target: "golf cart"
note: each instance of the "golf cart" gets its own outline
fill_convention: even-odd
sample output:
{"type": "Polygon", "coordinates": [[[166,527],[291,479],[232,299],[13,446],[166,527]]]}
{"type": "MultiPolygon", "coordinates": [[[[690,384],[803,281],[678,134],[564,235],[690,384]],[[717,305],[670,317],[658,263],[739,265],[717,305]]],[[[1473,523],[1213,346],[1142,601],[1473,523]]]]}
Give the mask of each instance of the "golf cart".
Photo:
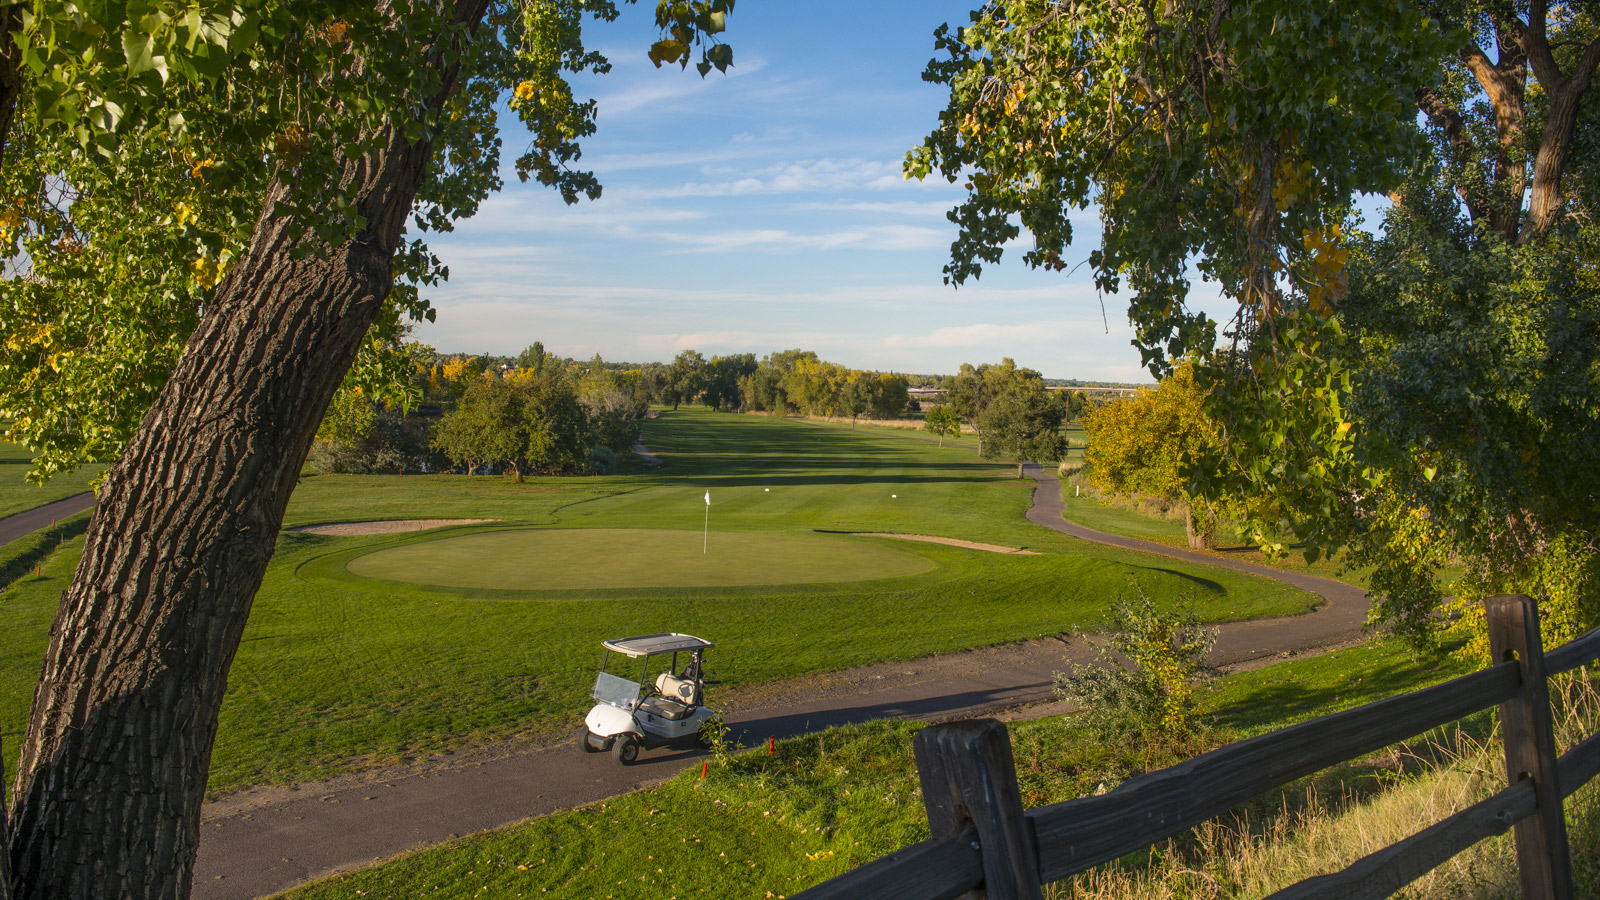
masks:
{"type": "Polygon", "coordinates": [[[667,633],[606,640],[601,643],[606,652],[591,694],[596,703],[589,713],[578,744],[587,754],[610,750],[615,760],[625,766],[635,761],[640,750],[664,747],[685,748],[704,746],[700,739],[701,726],[715,714],[703,705],[703,651],[714,646],[711,642],[690,635],[667,633]],[[670,655],[670,663],[652,678],[651,659],[670,655]],[[627,677],[634,667],[630,661],[643,659],[636,678],[627,677]],[[679,653],[689,657],[682,671],[678,669],[679,653]],[[621,656],[611,672],[613,651],[621,656]]]}

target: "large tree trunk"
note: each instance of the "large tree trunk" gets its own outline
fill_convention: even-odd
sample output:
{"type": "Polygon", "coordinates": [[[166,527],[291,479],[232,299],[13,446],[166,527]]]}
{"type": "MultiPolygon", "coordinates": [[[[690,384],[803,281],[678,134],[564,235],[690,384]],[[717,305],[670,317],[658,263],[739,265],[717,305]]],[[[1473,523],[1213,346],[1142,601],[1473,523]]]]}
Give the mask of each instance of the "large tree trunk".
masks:
{"type": "Polygon", "coordinates": [[[1562,174],[1570,152],[1571,137],[1575,125],[1582,89],[1575,89],[1568,83],[1549,93],[1549,111],[1543,139],[1535,157],[1529,213],[1532,232],[1524,238],[1544,233],[1554,221],[1562,200],[1560,190],[1562,174]]]}
{"type": "Polygon", "coordinates": [[[1540,145],[1534,163],[1533,180],[1528,214],[1530,229],[1520,237],[1525,241],[1544,233],[1555,220],[1561,205],[1561,180],[1570,149],[1571,138],[1579,105],[1600,62],[1600,38],[1592,38],[1575,60],[1570,76],[1562,72],[1549,40],[1547,17],[1548,3],[1538,0],[1530,5],[1526,25],[1513,16],[1502,18],[1504,11],[1495,13],[1497,30],[1512,34],[1525,55],[1548,100],[1549,108],[1540,145]]]}
{"type": "MultiPolygon", "coordinates": [[[[212,745],[229,668],[273,549],[284,511],[317,426],[392,285],[392,257],[432,150],[391,128],[384,150],[344,164],[342,177],[359,186],[358,210],[368,229],[341,246],[307,254],[294,252],[312,244],[270,213],[283,191],[270,189],[246,255],[221,284],[168,382],[104,484],[73,583],[61,600],[22,749],[10,843],[16,898],[183,898],[188,896],[212,745]]],[[[485,0],[457,0],[458,21],[481,19],[485,0]]],[[[455,86],[454,65],[444,71],[442,94],[429,100],[435,108],[455,86]]],[[[430,51],[417,64],[440,65],[430,51]]]]}

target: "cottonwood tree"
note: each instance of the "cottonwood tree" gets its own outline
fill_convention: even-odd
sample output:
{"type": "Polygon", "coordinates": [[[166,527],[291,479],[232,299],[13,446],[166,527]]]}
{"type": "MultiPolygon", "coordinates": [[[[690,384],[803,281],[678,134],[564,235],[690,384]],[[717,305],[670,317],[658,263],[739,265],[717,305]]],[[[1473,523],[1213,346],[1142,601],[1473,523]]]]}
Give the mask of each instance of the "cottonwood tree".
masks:
{"type": "Polygon", "coordinates": [[[850,418],[853,430],[859,416],[868,411],[872,405],[874,389],[869,373],[861,372],[849,372],[839,390],[836,403],[839,411],[850,418]]]}
{"type": "Polygon", "coordinates": [[[1061,432],[1064,414],[1062,406],[1051,397],[1039,373],[1031,369],[1016,368],[1008,358],[1004,364],[990,369],[991,396],[979,417],[979,427],[985,441],[981,453],[986,459],[1009,455],[1017,462],[1017,478],[1022,478],[1025,464],[1028,460],[1051,462],[1059,460],[1066,452],[1065,439],[1061,432]],[[993,377],[996,373],[1004,373],[1004,380],[993,377]]]}
{"type": "Polygon", "coordinates": [[[982,415],[992,398],[992,391],[986,380],[988,364],[978,367],[963,362],[957,374],[946,379],[942,385],[947,399],[947,407],[957,416],[958,420],[973,426],[978,438],[977,453],[982,454],[984,438],[981,425],[982,415]]]}
{"type": "Polygon", "coordinates": [[[678,409],[680,404],[692,402],[700,395],[704,388],[703,382],[706,364],[704,356],[697,351],[690,349],[680,351],[666,371],[663,386],[663,399],[672,404],[674,410],[678,409]]]}
{"type": "MultiPolygon", "coordinates": [[[[518,7],[481,0],[445,0],[436,4],[284,6],[226,15],[230,35],[186,42],[183,33],[204,34],[212,10],[122,18],[123,6],[95,27],[55,28],[78,14],[62,5],[8,36],[0,79],[0,123],[20,113],[49,148],[68,146],[114,159],[129,142],[120,113],[149,106],[163,113],[127,127],[182,124],[188,112],[210,110],[213,121],[274,79],[296,103],[278,107],[265,135],[225,128],[188,146],[231,153],[203,156],[189,169],[192,178],[231,164],[247,170],[266,137],[270,165],[230,266],[213,257],[204,264],[189,320],[161,324],[184,335],[183,350],[105,479],[79,567],[61,602],[22,746],[9,839],[9,884],[15,897],[182,897],[188,894],[210,753],[227,674],[302,461],[324,411],[376,322],[391,310],[397,275],[420,274],[401,239],[409,217],[419,229],[446,227],[498,183],[483,151],[496,145],[490,112],[501,90],[513,90],[512,109],[534,130],[533,147],[517,161],[519,173],[558,188],[569,201],[599,192],[592,176],[566,168],[593,125],[593,105],[573,101],[564,74],[606,65],[579,41],[584,16],[613,17],[612,4],[582,0],[518,7]],[[108,104],[107,83],[155,83],[135,104],[108,104]],[[165,92],[159,82],[188,64],[197,90],[165,92]],[[258,45],[267,63],[234,68],[233,44],[258,45]],[[100,53],[54,56],[76,41],[92,41],[100,53]],[[34,93],[35,107],[19,101],[23,85],[66,88],[34,93]],[[193,46],[231,51],[202,57],[193,46]],[[440,176],[466,172],[465,184],[440,176]]],[[[685,65],[700,40],[701,73],[730,64],[731,52],[713,39],[731,2],[694,5],[663,0],[656,14],[664,33],[651,58],[685,65]]],[[[27,322],[36,346],[53,332],[37,319],[27,322]]],[[[3,376],[21,380],[39,369],[12,365],[3,376]]],[[[56,203],[70,219],[78,204],[56,203]]]]}
{"type": "Polygon", "coordinates": [[[1150,495],[1184,505],[1187,541],[1192,549],[1214,549],[1219,511],[1236,512],[1235,505],[1219,498],[1209,498],[1193,491],[1186,473],[1196,459],[1217,455],[1222,439],[1222,428],[1205,411],[1205,390],[1197,383],[1193,361],[1185,361],[1159,382],[1156,388],[1110,402],[1085,415],[1081,421],[1090,441],[1086,456],[1089,476],[1096,486],[1113,493],[1150,495]]]}
{"type": "Polygon", "coordinates": [[[1253,537],[1281,553],[1274,531],[1292,531],[1312,557],[1340,545],[1427,563],[1380,572],[1379,618],[1419,637],[1440,623],[1434,574],[1446,547],[1471,559],[1465,594],[1522,585],[1550,601],[1552,582],[1600,588],[1593,473],[1574,460],[1595,442],[1600,407],[1590,371],[1596,326],[1594,225],[1596,120],[1592,75],[1600,60],[1600,34],[1591,5],[1538,2],[1431,4],[1292,2],[1062,3],[986,3],[965,28],[940,30],[926,78],[949,87],[951,100],[930,137],[907,157],[907,174],[963,180],[969,196],[950,216],[960,229],[945,276],[955,282],[976,276],[1027,228],[1030,265],[1065,269],[1075,210],[1098,205],[1101,247],[1087,256],[1101,289],[1126,293],[1138,348],[1158,376],[1183,357],[1199,355],[1211,411],[1226,431],[1220,458],[1199,459],[1186,475],[1256,496],[1253,537]],[[1359,192],[1389,194],[1395,205],[1380,239],[1351,238],[1350,203],[1359,192]],[[1186,302],[1198,274],[1238,303],[1231,321],[1215,323],[1186,302]]]}
{"type": "Polygon", "coordinates": [[[577,391],[564,371],[547,371],[507,377],[478,379],[467,391],[455,409],[445,415],[435,429],[431,443],[455,464],[468,466],[469,475],[477,466],[503,465],[514,483],[521,483],[531,473],[567,474],[582,471],[586,466],[588,449],[596,432],[595,423],[579,402],[577,391]]]}
{"type": "Polygon", "coordinates": [[[905,376],[897,373],[868,373],[872,375],[869,412],[871,417],[879,419],[891,419],[900,416],[910,403],[909,382],[905,376]]]}
{"type": "Polygon", "coordinates": [[[927,411],[924,416],[924,429],[938,436],[940,447],[945,436],[954,436],[960,433],[960,418],[948,405],[936,407],[927,411]]]}
{"type": "Polygon", "coordinates": [[[708,407],[721,410],[738,410],[744,401],[740,383],[758,370],[758,363],[753,352],[728,356],[714,357],[706,364],[705,381],[702,400],[708,407]]]}

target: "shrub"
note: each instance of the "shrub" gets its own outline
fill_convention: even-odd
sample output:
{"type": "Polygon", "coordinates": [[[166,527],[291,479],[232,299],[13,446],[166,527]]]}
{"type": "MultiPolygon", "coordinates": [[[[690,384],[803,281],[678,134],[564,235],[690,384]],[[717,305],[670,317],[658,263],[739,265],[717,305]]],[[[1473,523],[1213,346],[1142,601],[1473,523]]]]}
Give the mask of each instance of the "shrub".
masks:
{"type": "Polygon", "coordinates": [[[618,464],[617,454],[609,447],[602,445],[597,445],[589,449],[589,460],[596,474],[603,475],[610,475],[616,472],[618,464]]]}
{"type": "Polygon", "coordinates": [[[1194,711],[1194,686],[1210,672],[1205,661],[1217,638],[1217,629],[1203,627],[1185,603],[1164,613],[1135,585],[1137,598],[1131,602],[1121,596],[1112,602],[1108,618],[1099,627],[1101,641],[1095,663],[1082,666],[1068,662],[1068,671],[1055,676],[1055,692],[1061,698],[1084,706],[1083,723],[1107,742],[1138,736],[1147,740],[1187,738],[1190,733],[1194,711]]]}

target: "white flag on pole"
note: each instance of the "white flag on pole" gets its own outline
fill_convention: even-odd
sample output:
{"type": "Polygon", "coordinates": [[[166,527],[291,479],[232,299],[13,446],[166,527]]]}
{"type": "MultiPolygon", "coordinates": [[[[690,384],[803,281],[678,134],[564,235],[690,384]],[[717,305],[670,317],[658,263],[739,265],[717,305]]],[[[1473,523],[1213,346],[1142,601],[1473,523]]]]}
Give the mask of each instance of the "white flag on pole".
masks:
{"type": "Polygon", "coordinates": [[[707,490],[705,494],[705,502],[708,507],[710,504],[709,490],[707,490]]]}

